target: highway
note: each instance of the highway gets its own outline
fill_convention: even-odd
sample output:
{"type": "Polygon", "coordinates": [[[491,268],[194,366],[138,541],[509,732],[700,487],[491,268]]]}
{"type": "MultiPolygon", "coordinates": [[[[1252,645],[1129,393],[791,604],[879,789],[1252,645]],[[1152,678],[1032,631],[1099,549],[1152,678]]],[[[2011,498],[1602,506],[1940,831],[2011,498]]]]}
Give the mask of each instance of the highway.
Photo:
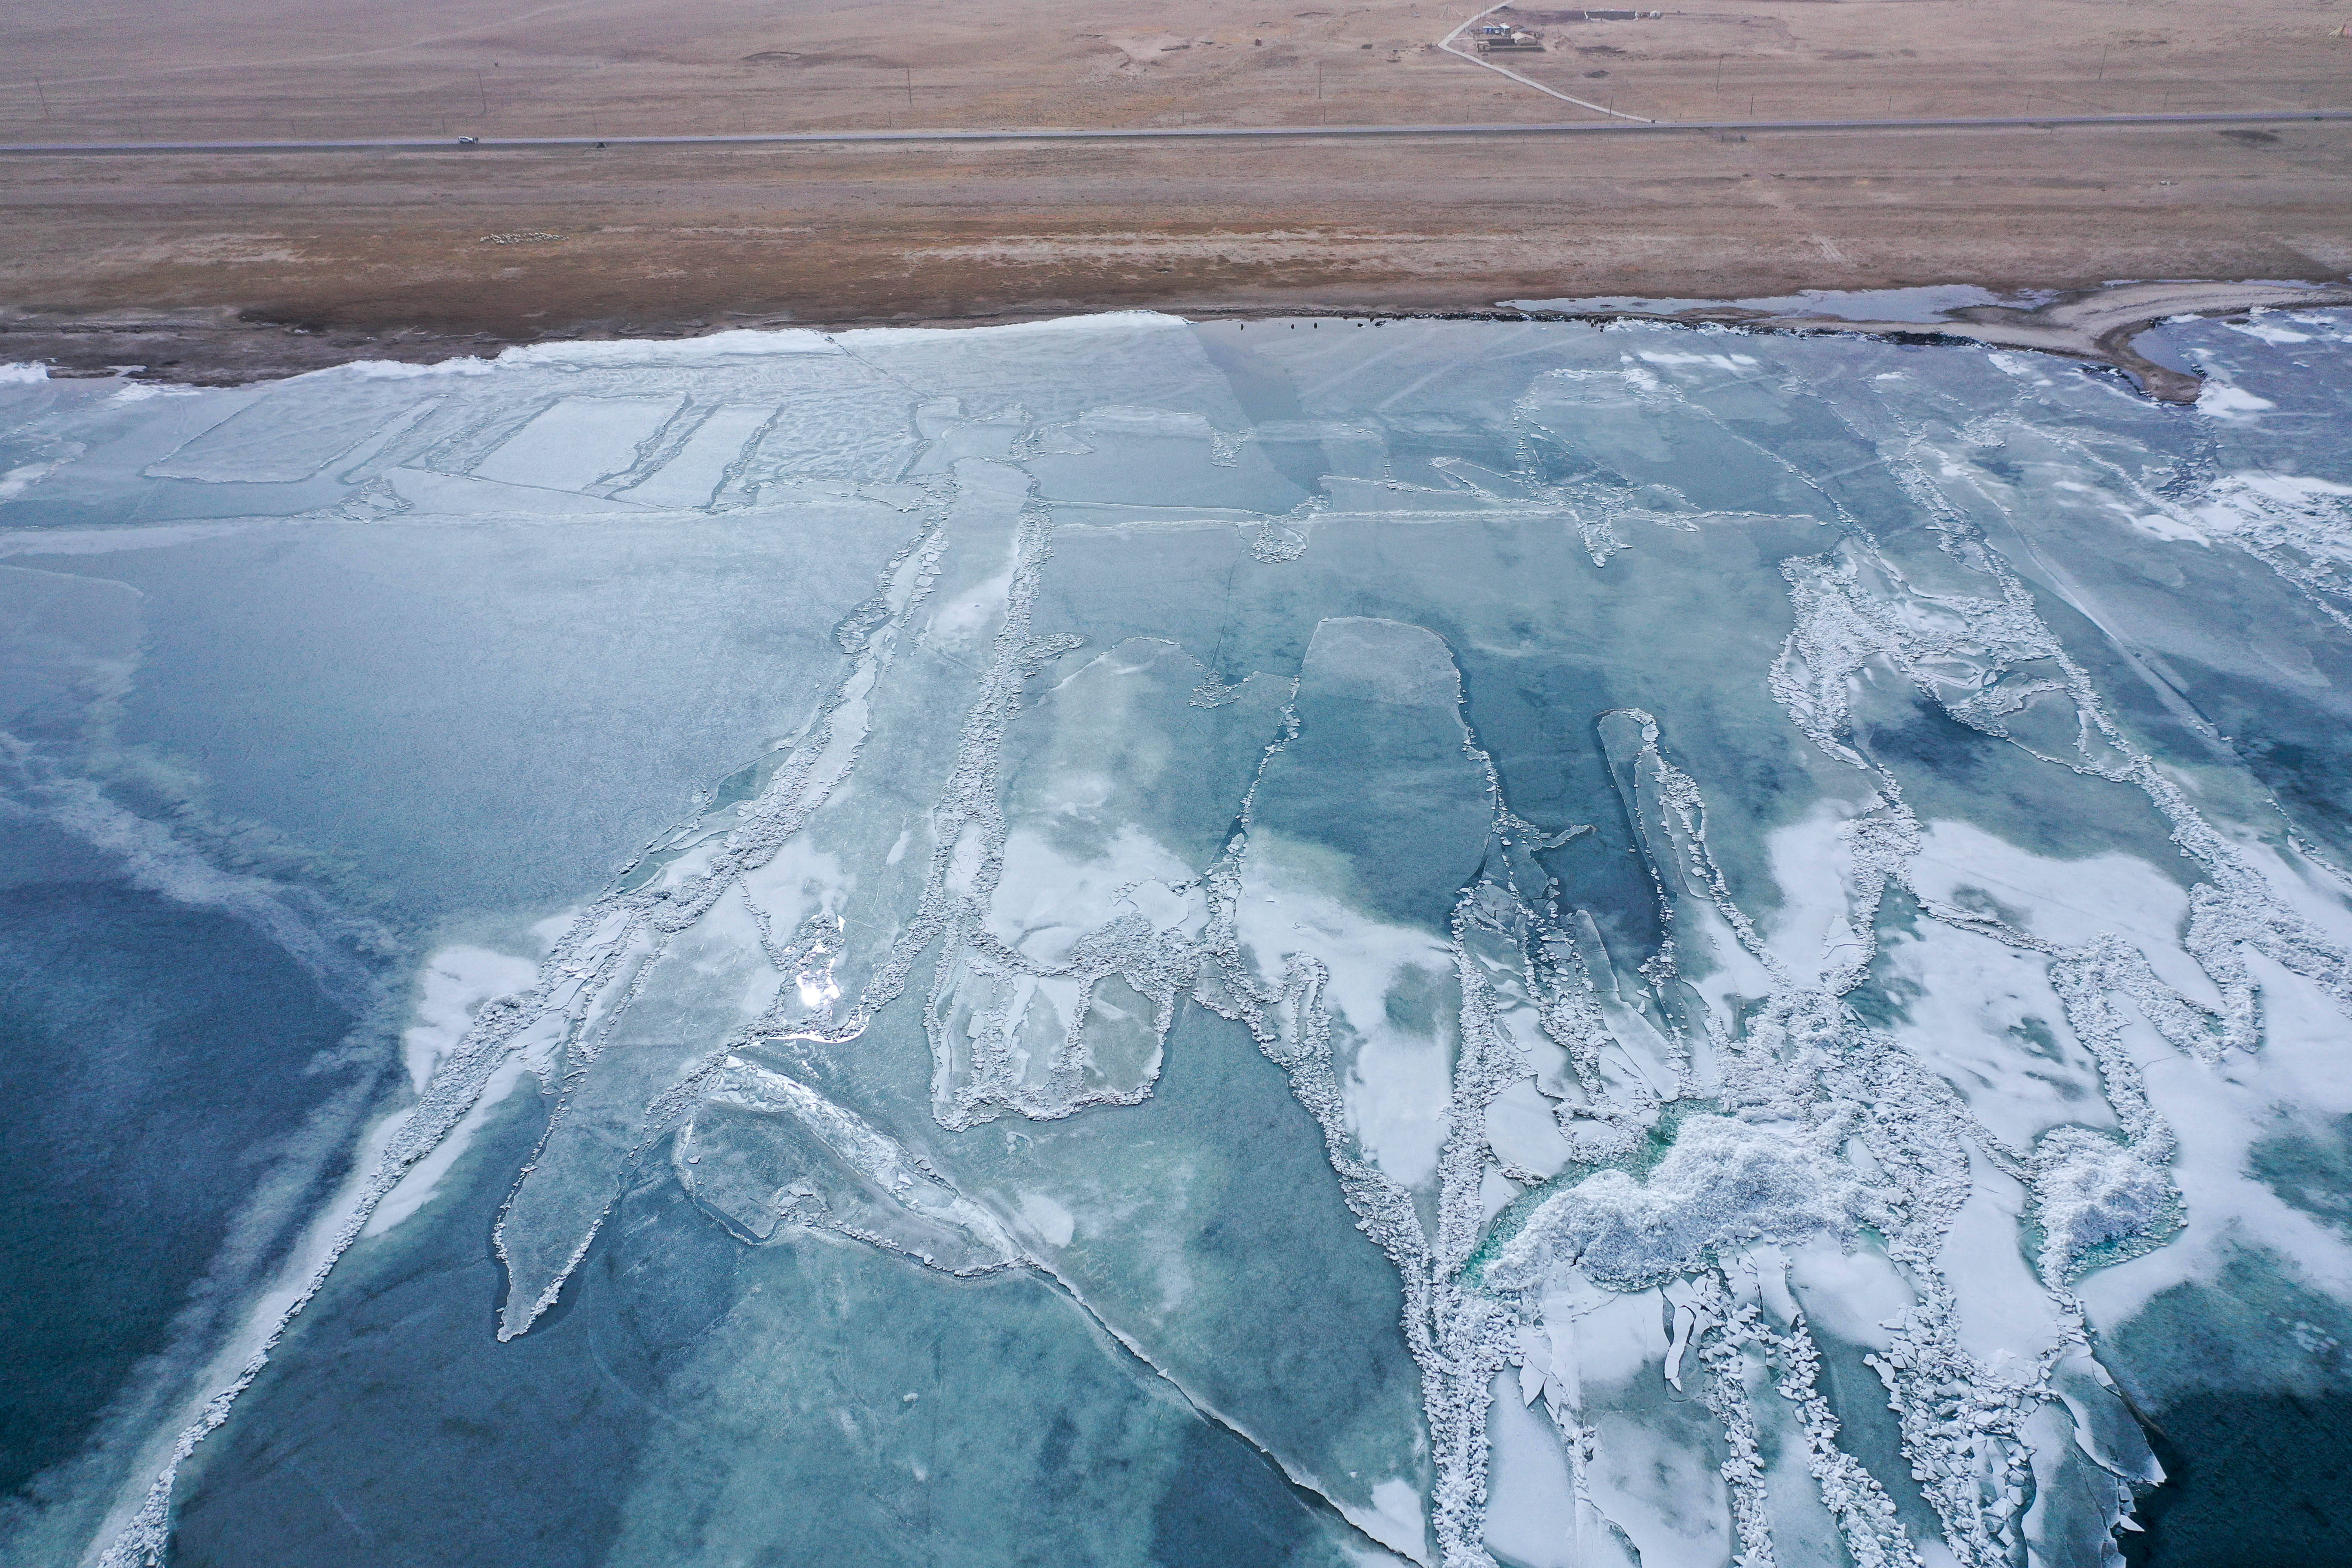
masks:
{"type": "Polygon", "coordinates": [[[950,129],[623,136],[435,138],[0,143],[0,156],[185,155],[461,152],[471,153],[639,147],[726,147],[861,144],[940,145],[1072,142],[1284,141],[1363,138],[1501,138],[1682,134],[1731,135],[1944,131],[2042,131],[2159,126],[2243,125],[2352,121],[2352,109],[2331,110],[1998,117],[1672,121],[1595,121],[1525,123],[1232,127],[950,129]]]}

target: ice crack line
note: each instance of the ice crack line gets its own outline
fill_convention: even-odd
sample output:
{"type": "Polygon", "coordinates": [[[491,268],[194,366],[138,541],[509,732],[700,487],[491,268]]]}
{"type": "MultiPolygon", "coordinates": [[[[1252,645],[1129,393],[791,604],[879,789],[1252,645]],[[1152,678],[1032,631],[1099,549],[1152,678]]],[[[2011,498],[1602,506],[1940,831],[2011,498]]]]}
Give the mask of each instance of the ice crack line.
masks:
{"type": "MultiPolygon", "coordinates": [[[[234,1380],[212,1397],[180,1436],[134,1516],[116,1534],[100,1558],[100,1568],[161,1568],[168,1542],[171,1497],[180,1466],[226,1419],[237,1398],[257,1377],[288,1326],[314,1298],[383,1200],[473,1109],[498,1066],[518,1051],[537,1045],[551,1050],[583,1037],[593,1017],[595,1000],[619,978],[633,946],[669,902],[669,894],[625,874],[623,889],[605,895],[580,914],[542,963],[531,991],[485,1004],[455,1049],[436,1066],[422,1094],[387,1141],[353,1207],[335,1230],[320,1264],[234,1380]]],[[[744,841],[734,847],[733,870],[775,847],[854,767],[856,745],[846,734],[889,651],[886,638],[858,649],[842,683],[761,796],[744,841]]],[[[926,594],[943,543],[944,510],[934,513],[885,568],[880,590],[900,619],[926,594]]],[[[688,896],[708,907],[733,879],[722,870],[688,896]]]]}

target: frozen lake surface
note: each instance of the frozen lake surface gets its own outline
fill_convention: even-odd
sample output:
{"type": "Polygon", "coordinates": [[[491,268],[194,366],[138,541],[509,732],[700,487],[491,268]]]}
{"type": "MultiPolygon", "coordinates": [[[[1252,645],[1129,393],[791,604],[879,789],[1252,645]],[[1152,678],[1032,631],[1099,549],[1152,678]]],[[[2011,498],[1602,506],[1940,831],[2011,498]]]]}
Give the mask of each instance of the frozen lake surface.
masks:
{"type": "Polygon", "coordinates": [[[1089,319],[981,331],[732,333],[686,342],[553,345],[429,368],[372,363],[235,391],[0,378],[0,1560],[21,1564],[955,1564],[1962,1568],[2343,1560],[2352,1360],[2352,314],[2278,312],[2158,329],[2210,384],[2195,410],[2152,405],[2113,377],[2022,353],[1644,326],[1089,319]]]}

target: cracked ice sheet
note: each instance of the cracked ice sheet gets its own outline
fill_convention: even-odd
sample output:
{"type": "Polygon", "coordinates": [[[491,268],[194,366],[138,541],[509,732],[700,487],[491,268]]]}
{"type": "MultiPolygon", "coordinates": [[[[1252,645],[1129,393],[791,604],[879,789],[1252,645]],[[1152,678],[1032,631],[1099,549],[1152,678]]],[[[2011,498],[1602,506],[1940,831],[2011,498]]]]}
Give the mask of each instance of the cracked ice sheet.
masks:
{"type": "Polygon", "coordinates": [[[1714,1568],[1729,1562],[1733,1547],[1720,1467],[1724,1457],[1722,1433],[1702,1408],[1670,1386],[1660,1373],[1668,1348],[1664,1305],[1657,1292],[1648,1291],[1572,1304],[1546,1300],[1545,1321],[1562,1322],[1550,1332],[1550,1357],[1555,1367],[1575,1367],[1576,1383],[1560,1399],[1568,1414],[1594,1433],[1596,1454],[1583,1478],[1603,1531],[1631,1545],[1633,1561],[1686,1568],[1714,1568]]]}
{"type": "Polygon", "coordinates": [[[1025,1240],[1105,1322],[1135,1343],[1190,1395],[1279,1456],[1286,1468],[1363,1521],[1402,1510],[1417,1536],[1417,1503],[1396,1511],[1381,1488],[1418,1473],[1418,1378],[1399,1331],[1400,1294],[1388,1263],[1357,1228],[1320,1148],[1321,1133],[1242,1029],[1195,1011],[1172,1033],[1169,1065],[1150,1099],[1112,1123],[1084,1116],[1023,1125],[988,1124],[957,1139],[949,1151],[974,1190],[996,1194],[1025,1240]]]}
{"type": "Polygon", "coordinates": [[[2318,1127],[2352,1113],[2352,1089],[2338,1068],[2346,1037],[2342,1013],[2307,982],[2259,956],[2251,962],[2262,982],[2265,1010],[2264,1048],[2250,1057],[2234,1055],[2216,1070],[2187,1058],[2144,1035],[2134,1042],[2147,1066],[2151,1100],[2177,1129],[2183,1147],[2173,1169],[2186,1200],[2188,1226],[2174,1244],[2094,1275],[2081,1287],[2092,1321],[2107,1331],[2124,1323],[2159,1292],[2187,1280],[2215,1279],[2238,1249],[2263,1251],[2287,1261],[2296,1276],[2337,1299],[2352,1296],[2352,1248],[2336,1225],[2288,1200],[2257,1175],[2249,1160],[2252,1145],[2282,1123],[2318,1127]]]}
{"type": "MultiPolygon", "coordinates": [[[[542,1150],[499,1226],[500,1252],[513,1263],[518,1289],[505,1318],[507,1332],[520,1331],[560,1291],[613,1199],[621,1165],[663,1128],[655,1104],[780,1006],[786,1026],[890,980],[894,953],[935,855],[947,851],[926,808],[955,757],[937,744],[930,720],[969,706],[1016,565],[1011,536],[1024,489],[1001,468],[969,460],[928,598],[909,601],[888,647],[868,649],[828,722],[840,731],[820,749],[806,799],[817,815],[787,856],[727,848],[748,861],[735,897],[706,892],[707,910],[673,938],[652,938],[624,1006],[603,1033],[574,1044],[567,1089],[542,1150]],[[814,918],[834,921],[842,947],[823,993],[799,988],[761,940],[766,931],[796,932],[814,918]],[[885,660],[906,667],[906,679],[873,688],[885,660]],[[910,854],[901,836],[919,840],[910,854]]],[[[654,868],[658,891],[709,888],[723,839],[705,838],[654,868]]]]}
{"type": "MultiPolygon", "coordinates": [[[[2302,475],[2293,496],[2208,488],[2179,428],[2110,387],[2024,356],[1703,333],[1451,323],[1279,332],[1137,316],[971,333],[729,334],[691,345],[551,345],[468,366],[133,401],[43,388],[8,517],[95,539],[124,508],[238,530],[100,552],[160,605],[196,551],[238,563],[163,607],[165,626],[255,570],[233,541],[505,529],[541,555],[598,529],[639,530],[636,552],[583,567],[629,583],[689,527],[730,556],[750,537],[831,540],[853,513],[879,522],[784,686],[750,644],[722,661],[790,715],[730,741],[709,806],[605,834],[597,875],[656,839],[526,992],[529,1033],[471,984],[446,988],[411,1026],[429,1100],[468,1073],[474,1107],[383,1201],[371,1243],[423,1234],[467,1151],[533,1103],[510,1089],[543,1060],[562,1109],[508,1217],[516,1308],[551,1285],[606,1205],[693,1200],[674,1258],[735,1258],[772,1292],[825,1258],[854,1308],[833,1344],[881,1347],[900,1297],[971,1327],[986,1293],[1066,1287],[1045,1304],[1192,1409],[1171,1432],[1219,1431],[1403,1550],[1475,1565],[1479,1538],[1516,1559],[1638,1542],[1646,1561],[1721,1561],[1769,1536],[1783,1563],[1832,1552],[1796,1437],[1804,1383],[1733,1322],[1742,1300],[1793,1333],[1760,1265],[1695,1252],[1663,1290],[1499,1302],[1453,1272],[1551,1195],[1605,1174],[1670,1204],[1738,1207],[1730,1187],[1676,1176],[1676,1138],[1734,1121],[1762,1165],[1901,1199],[1854,1247],[1790,1236],[1792,1289],[1830,1353],[1895,1358],[1823,1396],[1892,1486],[1916,1462],[1939,1490],[1894,1503],[1926,1563],[2096,1560],[2118,1495],[2074,1459],[2090,1430],[2122,1474],[2152,1475],[2105,1426],[2065,1322],[2073,1289],[2102,1328],[2251,1243],[2298,1259],[2322,1290],[2352,1294],[2327,1220],[2245,1173],[2259,1138],[2340,1116],[2342,895],[2310,844],[2326,792],[2280,795],[2191,733],[2181,702],[2261,688],[2221,729],[2236,745],[2327,669],[2327,584],[2251,554],[2240,578],[2317,607],[2261,646],[2270,684],[2131,660],[2198,645],[2136,635],[2152,600],[2005,593],[2015,507],[2049,533],[2224,506],[2325,507],[2344,474],[2253,447],[2323,402],[2276,368],[2334,340],[2210,330],[2225,376],[2265,404],[2196,416],[2234,473],[2302,475]],[[2069,1181],[2158,1160],[2180,1185],[2185,1228],[2124,1236],[2078,1279],[2039,1277],[2024,1148],[2047,1131],[2079,1133],[2069,1181]],[[1869,652],[1850,737],[1771,684],[1802,560],[1833,549],[1881,619],[1840,629],[1939,651],[1930,691],[1869,652]],[[2124,722],[2078,754],[2076,697],[2000,710],[2023,741],[2146,780],[2092,779],[1994,739],[1880,723],[2056,670],[2037,613],[2124,722]],[[1285,1398],[1290,1331],[1365,1353],[1374,1393],[1285,1398]],[[968,1238],[1003,1228],[1032,1261],[950,1282],[938,1215],[968,1238]],[[1972,1459],[1931,1421],[1892,1435],[1891,1396],[1924,1412],[1991,1390],[1972,1459]],[[2232,1007],[2237,963],[2263,1034],[2203,1057],[2197,1008],[2232,1007]],[[307,443],[248,463],[275,400],[318,402],[307,443]],[[1879,876],[1877,990],[1906,1005],[1854,1018],[1879,876]],[[1239,1159],[1229,1117],[1320,1165],[1239,1159]],[[1236,1262],[1255,1247],[1316,1261],[1276,1288],[1236,1262]],[[2219,940],[2196,934],[2190,888],[2226,881],[2219,940]]],[[[852,1451],[910,1506],[940,1471],[882,1424],[940,1410],[776,1352],[796,1319],[746,1304],[687,1378],[720,1436],[676,1439],[631,1503],[625,1558],[820,1542],[789,1481],[735,1440],[779,1428],[852,1451]]],[[[629,766],[594,700],[627,655],[581,675],[580,795],[603,795],[629,766]]],[[[1108,1562],[1182,1557],[1168,1539],[1055,1516],[1069,1552],[1108,1562]]],[[[720,624],[801,592],[808,569],[781,564],[677,617],[720,624]]],[[[1131,1458],[1139,1494],[1191,1473],[1073,1413],[1074,1439],[1131,1458]]],[[[2137,530],[2151,576],[2222,545],[2137,530]]],[[[591,893],[587,874],[532,889],[531,919],[591,893]]],[[[646,1279],[682,1302],[711,1282],[680,1260],[646,1279]]],[[[2299,510],[2239,528],[2232,551],[2311,523],[2299,510]]],[[[2147,1215],[2088,1199],[2084,1236],[2147,1215]]],[[[1716,1216],[1674,1215],[1676,1235],[1740,1237],[1716,1216]]],[[[562,1311],[506,1351],[564,1344],[562,1311]]],[[[591,1317],[614,1284],[592,1268],[574,1286],[591,1317]]],[[[2187,568],[2174,621],[2211,614],[2187,568]]],[[[1014,1550],[979,1518],[966,1554],[1014,1550]]],[[[470,931],[436,945],[533,951],[470,931]]]]}
{"type": "Polygon", "coordinates": [[[1301,731],[1269,760],[1254,805],[1249,853],[1241,887],[1238,930],[1263,978],[1275,983],[1292,954],[1307,954],[1325,966],[1350,1131],[1373,1161],[1405,1188],[1424,1188],[1435,1172],[1453,1044],[1449,1017],[1460,1007],[1451,952],[1437,937],[1454,894],[1475,874],[1491,818],[1486,783],[1459,718],[1460,681],[1443,643],[1427,632],[1391,621],[1324,621],[1307,651],[1296,707],[1301,731]]]}
{"type": "Polygon", "coordinates": [[[641,443],[648,441],[680,408],[678,397],[569,398],[542,414],[473,466],[474,476],[513,485],[578,491],[601,479],[627,471],[641,443]]]}

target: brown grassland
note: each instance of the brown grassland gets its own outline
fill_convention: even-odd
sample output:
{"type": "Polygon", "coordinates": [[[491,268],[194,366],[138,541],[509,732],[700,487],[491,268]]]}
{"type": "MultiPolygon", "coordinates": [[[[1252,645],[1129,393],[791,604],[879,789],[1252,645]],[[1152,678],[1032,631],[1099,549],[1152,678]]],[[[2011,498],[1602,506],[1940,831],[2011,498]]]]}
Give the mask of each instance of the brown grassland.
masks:
{"type": "MultiPolygon", "coordinates": [[[[2341,280],[2352,268],[2352,121],[2268,125],[1226,142],[458,150],[454,138],[863,129],[1525,122],[1603,117],[1433,48],[1474,7],[1396,0],[1316,8],[1208,0],[1145,8],[1087,0],[831,7],[799,0],[97,0],[72,7],[14,5],[0,19],[0,142],[447,136],[447,151],[180,155],[8,155],[0,160],[0,358],[48,357],[71,369],[138,362],[195,379],[230,379],[361,353],[419,357],[542,336],[676,333],[744,324],[977,321],[1139,305],[1184,312],[1480,310],[1505,299],[1623,295],[1715,298],[1938,282],[2076,289],[2119,279],[2341,280]]],[[[1528,5],[1501,15],[1540,31],[1546,49],[1507,58],[1512,69],[1608,110],[1673,121],[2265,110],[2352,107],[2350,0],[1709,0],[1704,8],[1613,17],[1528,5]]]]}

